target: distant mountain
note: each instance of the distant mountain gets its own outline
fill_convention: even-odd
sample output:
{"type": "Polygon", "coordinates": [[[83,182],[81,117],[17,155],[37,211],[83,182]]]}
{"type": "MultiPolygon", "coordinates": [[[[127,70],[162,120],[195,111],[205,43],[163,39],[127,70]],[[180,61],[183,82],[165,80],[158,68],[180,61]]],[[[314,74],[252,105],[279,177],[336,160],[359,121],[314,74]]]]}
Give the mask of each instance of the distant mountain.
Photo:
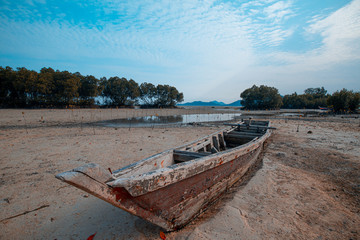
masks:
{"type": "Polygon", "coordinates": [[[224,102],[215,101],[205,102],[201,101],[197,101],[189,102],[181,104],[178,104],[178,106],[240,106],[240,100],[238,100],[234,102],[229,104],[225,104],[224,102]]]}
{"type": "Polygon", "coordinates": [[[216,101],[205,102],[201,101],[195,101],[191,102],[181,104],[178,104],[178,106],[225,106],[225,103],[216,101]]]}
{"type": "Polygon", "coordinates": [[[227,106],[241,106],[240,100],[238,100],[234,102],[226,105],[227,106]]]}

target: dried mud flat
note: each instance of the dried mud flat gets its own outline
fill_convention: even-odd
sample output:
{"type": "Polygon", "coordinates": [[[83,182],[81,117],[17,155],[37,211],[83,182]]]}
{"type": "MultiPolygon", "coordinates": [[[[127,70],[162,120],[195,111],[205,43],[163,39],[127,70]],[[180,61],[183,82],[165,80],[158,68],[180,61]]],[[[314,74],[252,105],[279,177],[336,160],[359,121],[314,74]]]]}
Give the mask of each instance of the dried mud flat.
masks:
{"type": "MultiPolygon", "coordinates": [[[[114,170],[151,155],[198,138],[219,129],[221,126],[192,126],[177,128],[109,128],[88,124],[95,121],[131,116],[157,114],[162,115],[184,113],[189,110],[120,110],[0,110],[0,218],[1,224],[0,239],[85,239],[96,232],[94,239],[160,239],[159,234],[161,229],[68,185],[55,179],[55,174],[92,162],[114,170]]],[[[353,118],[328,117],[299,120],[300,119],[272,119],[273,125],[278,128],[268,142],[262,161],[256,169],[245,178],[243,182],[237,184],[215,204],[197,219],[181,230],[166,234],[167,239],[360,239],[360,120],[353,118]]]]}

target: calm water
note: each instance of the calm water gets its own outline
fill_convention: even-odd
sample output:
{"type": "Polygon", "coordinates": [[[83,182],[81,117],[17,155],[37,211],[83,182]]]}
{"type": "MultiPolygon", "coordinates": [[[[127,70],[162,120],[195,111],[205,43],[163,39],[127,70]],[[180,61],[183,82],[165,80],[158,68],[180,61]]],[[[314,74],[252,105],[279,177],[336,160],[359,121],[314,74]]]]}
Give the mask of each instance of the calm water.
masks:
{"type": "Polygon", "coordinates": [[[162,125],[178,125],[194,123],[212,122],[233,120],[240,117],[242,115],[239,113],[222,113],[218,114],[195,114],[183,115],[161,116],[154,116],[136,117],[124,119],[119,119],[104,121],[100,124],[110,127],[150,127],[162,125]]]}
{"type": "Polygon", "coordinates": [[[279,114],[279,116],[286,116],[295,117],[293,116],[298,117],[302,117],[305,115],[302,113],[281,113],[283,114],[279,114]]]}

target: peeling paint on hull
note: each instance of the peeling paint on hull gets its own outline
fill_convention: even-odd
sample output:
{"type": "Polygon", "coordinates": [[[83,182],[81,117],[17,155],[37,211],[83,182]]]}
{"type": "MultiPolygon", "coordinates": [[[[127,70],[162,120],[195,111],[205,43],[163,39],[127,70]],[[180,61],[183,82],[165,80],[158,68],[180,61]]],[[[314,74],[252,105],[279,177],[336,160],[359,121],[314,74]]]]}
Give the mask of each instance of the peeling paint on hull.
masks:
{"type": "MultiPolygon", "coordinates": [[[[261,130],[261,135],[255,139],[249,140],[246,144],[224,150],[220,153],[206,154],[205,149],[211,149],[221,137],[226,137],[228,133],[242,135],[241,129],[237,132],[233,129],[215,133],[200,140],[172,150],[156,155],[125,168],[118,170],[115,174],[111,174],[96,164],[92,164],[55,176],[63,181],[75,186],[122,209],[157,225],[168,231],[172,231],[180,228],[188,223],[211,204],[228,188],[241,178],[256,161],[260,155],[265,141],[270,135],[269,129],[261,130]],[[180,154],[182,163],[176,162],[175,154],[180,154]],[[192,152],[197,145],[200,151],[192,152]],[[214,140],[214,135],[219,138],[214,140]]],[[[257,122],[265,127],[270,126],[268,122],[257,122]]],[[[259,133],[259,128],[255,129],[259,133]]]]}

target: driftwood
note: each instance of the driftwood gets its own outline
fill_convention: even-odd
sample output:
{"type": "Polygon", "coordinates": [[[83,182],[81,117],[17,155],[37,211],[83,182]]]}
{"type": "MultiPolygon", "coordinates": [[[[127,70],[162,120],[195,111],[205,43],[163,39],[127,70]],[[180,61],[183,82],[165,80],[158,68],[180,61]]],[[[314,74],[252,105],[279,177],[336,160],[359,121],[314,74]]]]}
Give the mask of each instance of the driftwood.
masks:
{"type": "Polygon", "coordinates": [[[25,215],[32,212],[37,211],[44,208],[51,206],[49,205],[43,205],[37,208],[32,210],[26,211],[22,213],[9,217],[1,220],[0,222],[4,222],[11,219],[21,216],[25,215]]]}

